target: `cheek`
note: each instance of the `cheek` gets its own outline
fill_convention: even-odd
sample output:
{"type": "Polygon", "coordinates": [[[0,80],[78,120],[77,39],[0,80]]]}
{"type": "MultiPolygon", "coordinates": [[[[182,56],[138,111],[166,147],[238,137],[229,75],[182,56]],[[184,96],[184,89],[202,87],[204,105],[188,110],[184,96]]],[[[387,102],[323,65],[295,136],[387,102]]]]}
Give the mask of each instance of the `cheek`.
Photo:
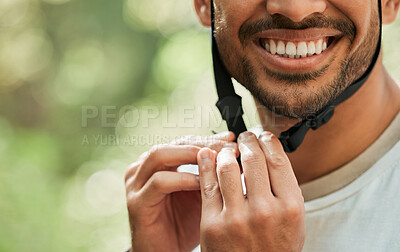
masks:
{"type": "Polygon", "coordinates": [[[252,11],[254,5],[252,2],[260,1],[226,0],[222,0],[220,1],[216,1],[216,31],[217,35],[216,37],[221,56],[222,59],[228,71],[232,76],[239,71],[238,66],[244,56],[242,47],[239,40],[239,31],[242,24],[255,15],[252,11]]]}
{"type": "Polygon", "coordinates": [[[238,33],[241,25],[250,20],[255,20],[258,18],[265,17],[266,13],[266,5],[265,0],[222,0],[216,5],[218,15],[219,23],[224,30],[225,28],[225,33],[231,34],[231,36],[235,36],[235,41],[238,37],[238,33]]]}
{"type": "Polygon", "coordinates": [[[332,0],[328,2],[330,2],[333,8],[337,11],[342,13],[347,18],[352,22],[353,22],[356,28],[356,36],[352,46],[351,51],[355,51],[366,38],[366,36],[370,27],[372,15],[371,15],[375,10],[375,4],[378,4],[377,0],[345,0],[347,1],[339,0],[332,0]]]}

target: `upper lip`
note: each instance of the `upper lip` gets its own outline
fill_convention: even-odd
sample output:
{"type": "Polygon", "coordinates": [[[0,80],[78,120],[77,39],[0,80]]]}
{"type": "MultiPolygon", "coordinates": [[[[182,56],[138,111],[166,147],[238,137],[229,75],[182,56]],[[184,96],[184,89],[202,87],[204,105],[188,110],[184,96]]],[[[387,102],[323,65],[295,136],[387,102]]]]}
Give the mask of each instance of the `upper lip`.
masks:
{"type": "Polygon", "coordinates": [[[286,40],[291,41],[303,41],[316,40],[327,37],[337,37],[343,34],[339,31],[334,29],[326,28],[308,28],[303,30],[283,29],[273,29],[264,31],[254,34],[253,40],[264,39],[286,40]]]}

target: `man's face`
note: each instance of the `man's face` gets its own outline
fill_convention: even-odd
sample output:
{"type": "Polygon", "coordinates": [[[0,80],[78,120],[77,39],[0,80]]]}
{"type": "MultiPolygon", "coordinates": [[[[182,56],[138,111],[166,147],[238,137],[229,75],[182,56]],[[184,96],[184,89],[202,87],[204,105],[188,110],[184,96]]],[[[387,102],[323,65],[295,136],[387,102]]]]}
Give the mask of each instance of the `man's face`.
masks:
{"type": "Polygon", "coordinates": [[[275,113],[292,118],[304,118],[310,113],[316,112],[325,106],[339,95],[345,88],[357,79],[364,73],[371,62],[378,42],[379,34],[379,23],[378,4],[377,0],[306,0],[302,1],[286,0],[215,0],[216,32],[216,37],[221,57],[228,71],[234,78],[248,89],[259,102],[275,113]]]}

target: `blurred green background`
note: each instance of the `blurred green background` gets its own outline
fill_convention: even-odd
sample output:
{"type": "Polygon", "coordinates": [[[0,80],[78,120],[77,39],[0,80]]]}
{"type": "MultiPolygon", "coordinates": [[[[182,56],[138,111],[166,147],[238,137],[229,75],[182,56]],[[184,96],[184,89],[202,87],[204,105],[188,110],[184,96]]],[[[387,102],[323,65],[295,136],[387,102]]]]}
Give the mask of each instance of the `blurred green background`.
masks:
{"type": "MultiPolygon", "coordinates": [[[[124,251],[129,245],[129,228],[125,204],[124,169],[153,144],[164,143],[186,134],[210,134],[211,130],[221,131],[226,129],[213,105],[216,99],[212,78],[209,38],[209,31],[199,26],[191,1],[183,0],[18,0],[0,0],[0,252],[23,251],[91,251],[95,252],[124,251]]],[[[400,39],[400,21],[385,28],[384,41],[385,64],[396,79],[400,80],[399,50],[397,44],[400,39]]],[[[259,123],[248,92],[236,84],[240,94],[245,97],[246,123],[251,126],[259,123]]]]}

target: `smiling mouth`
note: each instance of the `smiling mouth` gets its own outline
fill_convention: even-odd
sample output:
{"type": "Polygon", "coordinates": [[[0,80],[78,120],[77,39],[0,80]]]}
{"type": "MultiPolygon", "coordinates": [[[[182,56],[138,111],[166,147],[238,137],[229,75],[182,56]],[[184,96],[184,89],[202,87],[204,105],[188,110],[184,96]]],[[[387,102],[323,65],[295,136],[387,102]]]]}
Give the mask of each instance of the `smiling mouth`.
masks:
{"type": "Polygon", "coordinates": [[[273,55],[277,55],[284,58],[298,59],[311,57],[315,55],[319,55],[331,46],[338,38],[334,36],[328,36],[322,38],[311,40],[299,41],[281,40],[269,38],[261,38],[257,41],[261,47],[269,53],[273,55]]]}

